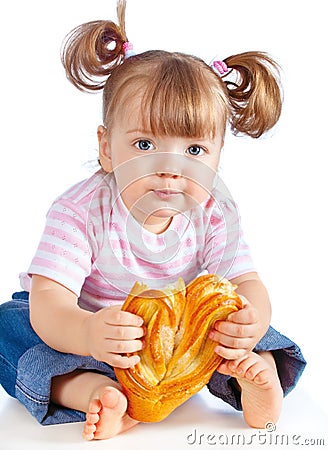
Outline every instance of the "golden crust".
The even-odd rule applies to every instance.
[[[150,290],[145,284],[136,283],[127,298],[122,309],[136,314],[142,317],[147,330],[144,348],[137,353],[140,357],[140,362],[132,368],[128,369],[115,368],[115,374],[128,400],[128,414],[135,419],[144,422],[155,422],[163,420],[177,407],[205,386],[222,360],[214,351],[216,343],[208,338],[208,333],[216,320],[225,320],[230,313],[242,308],[242,303],[235,291],[236,287],[227,280],[211,274],[198,277],[186,287],[181,277],[177,283],[162,290]]]

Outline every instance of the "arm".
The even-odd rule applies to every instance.
[[[215,341],[219,343],[215,350],[218,354],[226,359],[236,359],[251,351],[266,332],[269,326],[271,317],[271,306],[268,294],[266,289],[256,272],[251,272],[230,280],[232,283],[238,285],[236,291],[242,299],[244,303],[244,309],[230,315],[226,321],[219,321],[214,324],[214,328],[211,332],[210,337]]]
[[[231,280],[232,283],[237,285],[239,287],[235,290],[239,295],[246,298],[250,303],[258,312],[258,316],[259,323],[258,334],[260,338],[264,336],[270,324],[271,318],[271,305],[269,297],[267,290],[256,272],[251,272]]]
[[[30,297],[30,318],[32,326],[35,331],[46,344],[58,351],[86,356],[91,355],[96,359],[118,367],[131,367],[139,361],[139,357],[135,356],[127,357],[119,354],[137,351],[142,348],[142,343],[139,339],[143,334],[142,319],[135,315],[122,311],[117,307],[105,308],[95,313],[89,312],[78,307],[76,295],[65,287],[51,280],[41,276],[33,275]]]

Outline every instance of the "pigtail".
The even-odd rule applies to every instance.
[[[244,53],[235,55],[225,59],[224,61],[231,70],[228,76],[228,80],[223,79],[227,88],[232,111],[230,121],[232,130],[235,134],[242,133],[257,138],[274,126],[280,117],[282,104],[282,95],[279,78],[279,67],[267,54],[258,52],[246,52]],[[232,76],[236,76],[234,80],[229,79]]]
[[[91,92],[101,90],[104,86],[107,79],[115,68],[121,64],[124,59],[124,52],[123,45],[127,40],[125,29],[125,12],[126,0],[119,0],[117,7],[119,26],[111,21],[106,21],[102,20],[86,23],[75,28],[67,36],[63,45],[61,57],[66,73],[68,79],[72,82],[74,86],[83,91]]]

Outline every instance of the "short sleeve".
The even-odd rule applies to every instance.
[[[244,238],[239,212],[237,206],[233,200],[226,198],[224,199],[214,199],[208,209],[207,213],[209,217],[208,222],[205,244],[204,259],[204,265],[203,269],[211,273],[215,273],[228,279],[232,279],[245,273],[251,272],[256,270],[251,256],[250,250]]]
[[[45,227],[35,255],[28,270],[28,275],[40,275],[56,281],[70,290],[79,296],[86,277],[91,273],[91,254],[92,254],[87,236],[86,218],[76,205],[66,199],[61,199],[54,202],[47,215]]]

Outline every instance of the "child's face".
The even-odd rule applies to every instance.
[[[167,136],[156,136],[148,129],[143,129],[142,123],[136,109],[132,108],[121,120],[116,120],[109,132],[103,127],[99,127],[98,134],[100,145],[100,160],[103,168],[108,172],[113,171],[115,175],[121,196],[123,201],[136,220],[146,228],[156,233],[163,232],[168,226],[174,214],[182,213],[194,207],[206,199],[210,194],[219,162],[220,152],[223,142],[223,137],[220,133],[214,139]]]

